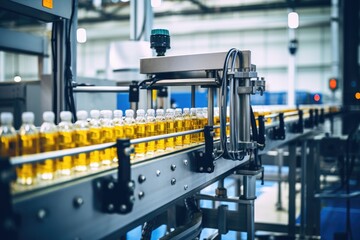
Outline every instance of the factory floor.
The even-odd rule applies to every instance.
[[[278,209],[279,205],[278,196],[278,182],[266,181],[262,186],[258,180],[256,192],[257,198],[255,202],[255,222],[260,223],[269,223],[274,224],[287,225],[288,219],[288,183],[281,183],[281,209]],[[330,240],[335,239],[333,235],[346,231],[346,200],[330,200],[322,201],[321,220],[321,239]],[[359,198],[355,198],[350,201],[351,204],[350,217],[352,233],[352,239],[360,239],[360,202]],[[228,233],[221,236],[221,240],[247,239],[247,234],[230,231]],[[297,223],[300,223],[300,183],[296,187],[297,192],[296,199],[296,209]],[[235,192],[233,179],[227,178],[224,183],[228,190],[228,196],[234,196]],[[165,235],[166,226],[162,226],[152,232],[152,240],[158,239]],[[128,233],[127,239],[140,239],[141,233],[141,226]],[[202,193],[213,195],[217,186],[217,182],[202,190]],[[213,234],[217,230],[211,229],[203,229],[200,239],[205,239]],[[211,208],[213,204],[209,201],[201,201],[201,207]],[[263,239],[269,233],[258,231],[255,234]],[[227,203],[229,210],[235,210],[235,204]],[[273,167],[268,167],[268,172],[277,170]],[[354,189],[355,191],[358,185],[356,182],[352,184]],[[287,169],[285,167],[282,173],[286,174]],[[272,236],[267,239],[277,239]],[[271,234],[275,236],[280,234]],[[337,239],[345,239],[341,237]]]

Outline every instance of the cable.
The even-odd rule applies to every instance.
[[[52,24],[51,39],[52,60],[53,78],[53,111],[56,115],[57,113],[58,106],[57,101],[57,97],[58,99],[57,92],[58,91],[57,78],[57,37],[56,39],[57,33],[57,25],[54,21]]]

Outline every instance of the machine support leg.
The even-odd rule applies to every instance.
[[[289,173],[288,173],[289,191],[288,213],[289,220],[288,218],[288,232],[289,236],[295,236],[296,231],[296,177],[296,142],[293,142],[289,144]]]
[[[277,152],[278,152],[277,158],[278,162],[278,191],[276,207],[277,210],[283,210],[282,201],[282,191],[281,187],[282,183],[282,175],[283,157],[283,149],[279,148]]]
[[[303,139],[301,147],[301,212],[300,233],[300,239],[304,239],[305,238],[307,225],[306,219],[307,206],[306,202],[307,196],[307,184],[306,186],[307,173],[306,168],[307,170],[307,141]]]

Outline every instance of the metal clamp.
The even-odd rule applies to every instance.
[[[279,126],[274,127],[270,129],[269,135],[270,139],[275,140],[284,140],[286,136],[286,130],[284,122],[284,115],[283,113],[279,113]]]
[[[203,172],[212,173],[214,170],[214,162],[215,158],[214,151],[214,140],[213,142],[214,135],[213,126],[206,126],[204,127],[205,147],[205,152],[196,152],[196,167],[195,171],[198,172]]]
[[[238,87],[237,91],[239,95],[240,94],[251,94],[253,95],[257,93],[258,92],[260,92],[260,95],[263,95],[263,93],[265,90],[265,82],[264,78],[257,78],[255,79],[251,79],[250,82],[250,86],[247,87],[243,86]]]
[[[15,171],[12,167],[8,158],[0,158],[0,193],[1,197],[0,212],[0,236],[4,239],[17,239],[17,229],[20,223],[20,219],[18,215],[13,212],[11,192],[10,185],[12,181],[16,179],[16,175]]]
[[[119,161],[117,176],[117,179],[113,177],[109,178],[102,179],[100,183],[101,204],[101,208],[103,212],[108,213],[114,213],[125,214],[131,212],[132,210],[135,199],[134,193],[135,185],[135,181],[131,180],[131,173],[130,154],[133,153],[133,149],[130,145],[130,139],[118,139],[116,144],[117,148],[117,153]]]
[[[303,117],[303,112],[302,110],[298,110],[298,121],[292,124],[290,128],[290,132],[295,133],[303,133],[304,128]]]
[[[259,115],[261,116],[258,116],[258,124],[259,130],[257,142],[258,144],[258,148],[259,150],[263,150],[265,148],[266,142],[265,125],[265,119],[263,115]]]

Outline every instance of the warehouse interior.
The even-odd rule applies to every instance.
[[[360,5],[358,1],[333,0],[49,0],[0,0],[0,177],[0,235],[2,239],[159,239],[163,240],[188,239],[324,239],[345,240],[360,239],[360,75]]]

